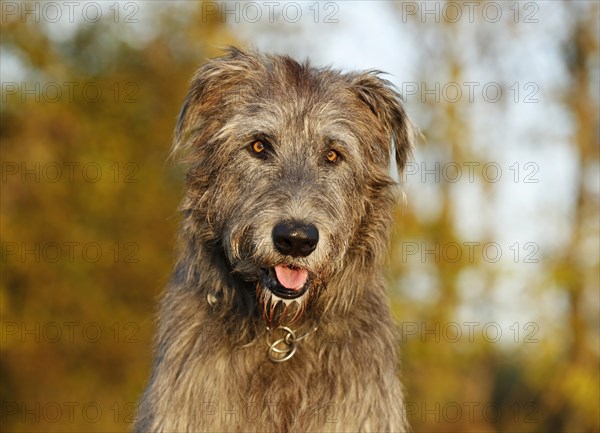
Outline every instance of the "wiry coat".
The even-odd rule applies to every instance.
[[[343,73],[327,68],[318,69],[282,56],[270,56],[230,49],[224,57],[213,59],[196,71],[175,132],[174,149],[185,154],[189,168],[177,267],[161,304],[153,372],[138,409],[135,432],[402,432],[407,430],[401,386],[397,377],[397,344],[381,271],[388,243],[395,184],[389,175],[390,156],[393,152],[401,171],[412,149],[411,129],[397,93],[377,72]],[[304,268],[311,273],[309,292],[294,306],[293,325],[286,322],[291,316],[283,315],[260,282],[260,270],[281,263]],[[272,245],[271,230],[281,218],[307,219],[319,229],[320,239],[315,251],[305,258],[283,257]],[[267,357],[266,326],[290,325],[301,339],[294,357],[279,364]],[[247,147],[257,139],[272,143],[267,156],[258,158]],[[330,148],[341,157],[333,165],[322,158]]]

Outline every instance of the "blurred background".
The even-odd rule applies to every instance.
[[[1,2],[1,10],[1,263],[1,412],[2,432],[117,432],[130,430],[135,404],[148,378],[156,303],[172,268],[184,171],[168,158],[172,131],[194,69],[228,45],[249,46],[347,70],[380,68],[403,93],[407,110],[424,135],[402,180],[406,203],[398,207],[387,276],[401,338],[400,347],[409,418],[414,432],[596,432],[600,430],[599,167],[599,3],[595,1],[551,2],[195,2]]]

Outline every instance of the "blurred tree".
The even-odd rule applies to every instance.
[[[564,4],[564,24],[570,28],[562,61],[571,75],[565,89],[546,89],[546,94],[567,96],[562,100],[566,117],[573,118],[572,150],[580,159],[570,241],[561,247],[562,254],[546,257],[538,267],[544,278],[533,272],[519,272],[518,265],[504,262],[492,263],[477,253],[470,261],[466,254],[468,242],[477,241],[482,245],[495,241],[494,223],[498,186],[479,178],[473,186],[450,182],[452,174],[441,170],[477,160],[482,166],[499,152],[479,142],[488,138],[478,127],[476,120],[487,112],[497,125],[505,122],[502,103],[489,108],[468,98],[452,100],[453,95],[441,91],[445,84],[474,81],[471,77],[493,69],[493,80],[503,80],[512,65],[506,62],[511,38],[524,37],[511,19],[492,24],[476,16],[474,22],[436,22],[432,17],[433,3],[427,20],[422,13],[408,15],[409,34],[414,35],[419,52],[416,67],[422,80],[409,108],[419,121],[426,142],[419,144],[418,159],[407,177],[408,206],[398,211],[396,232],[393,240],[390,279],[397,282],[394,307],[402,332],[402,370],[405,378],[410,421],[416,432],[454,432],[517,431],[521,432],[574,431],[590,432],[599,430],[598,317],[598,149],[598,88],[591,77],[598,78],[598,5],[587,3]],[[481,326],[473,340],[467,338],[464,325],[469,317],[484,317],[499,306],[493,304],[507,283],[502,279],[515,274],[533,298],[555,291],[568,293],[569,310],[557,317],[539,305],[532,306],[557,323],[558,333],[547,336],[534,345],[496,344],[481,338]],[[466,195],[478,217],[480,237],[476,239],[464,237],[464,200],[457,199]],[[544,136],[545,125],[530,125],[529,134]],[[463,257],[456,261],[452,249],[443,250],[453,244],[461,246]],[[457,341],[455,324],[463,330]],[[398,4],[399,15],[405,11],[406,5]],[[424,5],[414,6],[421,12]]]
[[[2,324],[0,390],[2,431],[86,431],[128,431],[134,406],[149,374],[154,304],[171,271],[183,175],[168,159],[172,131],[191,76],[204,59],[219,53],[215,47],[232,40],[217,15],[203,16],[200,3],[184,11],[167,7],[147,11],[142,30],[131,24],[104,19],[96,23],[36,23],[33,17],[3,16],[1,49],[18,59],[20,78],[10,83],[3,76],[0,121],[2,172],[1,221],[2,245],[2,272],[0,284]],[[72,35],[59,37],[53,26],[65,25]],[[141,44],[139,32],[151,32]]]
[[[556,283],[567,295],[568,305],[562,354],[556,362],[557,373],[554,380],[547,381],[547,376],[537,378],[543,393],[543,412],[556,413],[548,427],[559,427],[565,431],[600,431],[600,425],[598,404],[600,400],[599,348],[598,309],[597,298],[599,285],[599,237],[600,213],[598,183],[600,139],[600,119],[598,87],[598,12],[599,6],[596,2],[587,10],[577,3],[567,3],[570,20],[568,43],[564,45],[563,54],[569,77],[565,87],[557,92],[572,119],[573,127],[570,143],[573,152],[577,157],[577,180],[574,195],[570,232],[570,237],[561,254],[554,257],[550,274]]]

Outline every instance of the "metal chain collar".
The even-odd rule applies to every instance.
[[[269,327],[266,327],[267,331],[266,338],[267,344],[269,345],[268,356],[271,361],[275,363],[282,363],[292,358],[297,349],[297,342],[307,337],[318,329],[318,323],[311,330],[299,337],[296,336],[293,330],[285,326],[279,326],[273,329]],[[280,330],[285,333],[283,337],[272,342],[271,335]]]
[[[297,342],[302,340],[317,330],[319,325],[318,321],[313,328],[298,338],[294,331],[288,327],[284,326],[279,326],[275,328],[267,327],[266,340],[269,347],[268,350],[268,356],[271,361],[275,363],[282,363],[292,358],[297,349]],[[219,294],[222,298],[222,293],[218,292],[208,292],[206,296],[206,301],[211,307],[215,307],[218,304],[220,299]],[[272,342],[271,339],[272,334],[280,330],[285,332],[284,336]],[[252,346],[256,340],[255,340],[241,346],[241,348],[244,348]]]

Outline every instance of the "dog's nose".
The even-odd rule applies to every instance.
[[[319,233],[317,227],[312,224],[308,224],[296,221],[285,221],[276,224],[272,232],[272,236],[276,249],[282,254],[294,257],[305,257],[311,254],[315,249],[319,239]]]

